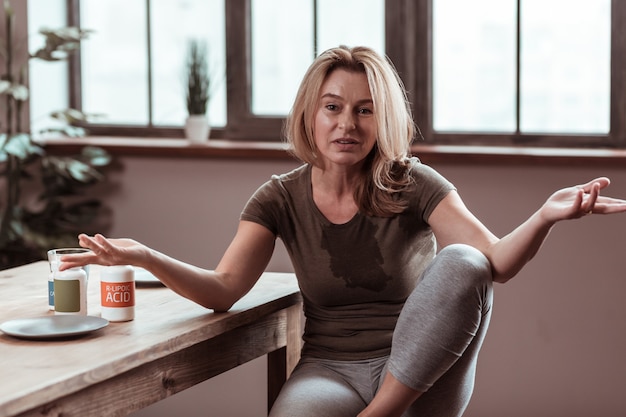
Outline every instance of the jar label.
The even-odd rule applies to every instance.
[[[135,285],[134,281],[128,282],[105,282],[101,281],[101,305],[104,307],[131,307],[135,305]]]
[[[49,306],[54,306],[54,280],[49,280],[48,283],[48,302]]]
[[[80,286],[80,280],[62,280],[54,279],[54,304],[56,312],[80,312],[81,301]]]

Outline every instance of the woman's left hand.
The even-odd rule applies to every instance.
[[[610,180],[605,177],[600,177],[583,184],[570,187],[559,190],[550,196],[541,209],[541,215],[547,222],[552,223],[562,220],[579,218],[591,214],[608,214],[626,212],[626,200],[613,198],[600,195],[600,191],[605,188],[610,184]]]

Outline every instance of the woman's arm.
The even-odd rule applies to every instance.
[[[598,178],[585,184],[562,189],[556,192],[527,220],[506,236],[500,239],[491,233],[466,207],[457,192],[452,192],[441,201],[428,220],[441,247],[454,243],[464,243],[475,247],[483,252],[491,262],[495,282],[505,282],[517,274],[525,264],[533,258],[556,222],[563,220],[579,218],[591,213],[606,214],[626,212],[626,200],[600,196],[600,190],[607,187],[610,182],[607,178]]]
[[[609,180],[605,178],[598,178],[586,184],[567,188],[558,191],[548,198],[545,204],[526,221],[502,239],[496,237],[467,209],[457,192],[452,191],[440,202],[430,216],[428,221],[441,247],[456,243],[465,243],[482,251],[491,262],[495,281],[505,282],[512,277],[537,253],[550,230],[557,221],[578,218],[593,213],[609,214],[626,211],[626,201],[612,198],[599,196],[599,191],[609,185]],[[397,380],[391,373],[387,373],[380,389],[372,401],[358,417],[383,416],[400,416],[422,393],[411,389]]]
[[[261,275],[268,263],[274,250],[275,235],[266,228],[256,223],[241,220],[235,236],[215,270],[206,270],[175,259],[131,239],[108,239],[101,235],[89,236],[83,234],[79,236],[79,244],[83,247],[91,249],[92,253],[67,255],[62,258],[61,270],[84,264],[116,265],[125,264],[142,267],[154,274],[164,284],[182,296],[208,308],[220,311],[226,311],[238,300],[249,291]]]

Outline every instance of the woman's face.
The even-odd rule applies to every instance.
[[[364,73],[337,69],[330,73],[321,88],[314,120],[314,140],[326,170],[332,165],[338,165],[348,167],[362,163],[375,145],[377,128],[372,99],[369,88],[367,77]]]

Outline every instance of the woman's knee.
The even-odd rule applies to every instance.
[[[439,262],[444,264],[445,268],[449,269],[451,276],[457,276],[465,280],[469,279],[474,280],[478,283],[486,282],[491,283],[492,279],[492,275],[491,264],[485,255],[477,249],[471,246],[464,244],[452,244],[442,249],[436,257],[434,262]]]
[[[464,244],[454,244],[443,248],[435,258],[431,269],[426,274],[425,279],[437,282],[436,286],[444,288],[447,296],[451,298],[455,294],[462,298],[472,294],[476,295],[484,302],[483,306],[486,307],[491,303],[493,286],[492,272],[490,262],[482,252],[471,246]]]

